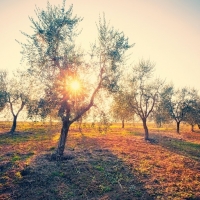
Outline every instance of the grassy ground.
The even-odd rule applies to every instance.
[[[65,153],[65,159],[61,161],[51,161],[51,154],[55,151],[59,135],[60,124],[54,124],[53,125],[38,123],[19,123],[18,130],[13,136],[8,131],[11,125],[8,123],[0,123],[0,199],[17,199],[21,200],[58,199],[80,200],[83,199],[115,200],[150,199],[200,199],[200,133],[191,133],[186,126],[182,127],[182,134],[177,135],[173,126],[161,128],[159,129],[153,126],[150,127],[150,142],[143,141],[143,131],[141,126],[132,124],[121,130],[120,125],[114,125],[105,133],[99,133],[98,128],[92,128],[86,123],[81,134],[75,126],[71,128]]]

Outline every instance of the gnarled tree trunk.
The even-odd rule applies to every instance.
[[[103,80],[102,77],[103,70],[101,70],[100,75],[100,81],[97,87],[94,91],[91,97],[89,104],[79,112],[78,113],[71,121],[70,118],[70,112],[71,114],[70,104],[66,101],[67,97],[63,96],[63,101],[59,110],[59,115],[61,116],[62,120],[62,127],[57,149],[56,154],[54,154],[56,159],[58,159],[63,156],[64,151],[66,143],[69,130],[70,125],[76,121],[78,121],[83,115],[85,113],[93,106],[94,98],[99,89],[100,89],[102,81]],[[54,156],[52,154],[52,160]]]
[[[191,124],[191,131],[194,132],[194,124]]]
[[[179,135],[180,131],[180,121],[178,121],[177,124],[177,132]]]
[[[13,115],[13,122],[10,132],[11,133],[13,134],[15,132],[17,124],[17,116],[19,115]]]
[[[122,119],[122,128],[124,128],[124,119]]]
[[[71,124],[69,120],[65,120],[64,122],[63,120],[61,132],[58,144],[57,152],[56,152],[58,156],[63,156],[64,151],[65,147],[68,134],[69,128]]]
[[[143,126],[145,133],[145,140],[149,140],[149,134],[147,125],[146,120],[146,118],[143,118],[142,121],[143,122]]]
[[[10,132],[13,133],[15,132],[17,124],[17,118],[19,114],[22,110],[24,107],[26,102],[22,100],[21,105],[21,106],[16,114],[14,114],[13,106],[13,102],[10,100],[10,96],[8,97],[9,99],[9,101],[8,101],[10,105],[11,112],[13,116],[13,122]]]

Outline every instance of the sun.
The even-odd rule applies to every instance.
[[[71,89],[75,91],[79,90],[80,88],[80,84],[78,80],[73,80],[71,83]]]

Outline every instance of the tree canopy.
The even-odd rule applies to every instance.
[[[190,109],[195,101],[196,100],[198,99],[198,95],[196,90],[187,88],[186,87],[179,89],[176,90],[173,86],[167,86],[162,94],[162,104],[164,108],[168,113],[171,118],[176,122],[177,126],[177,133],[179,133],[180,129],[180,123],[185,120],[186,120],[186,117],[187,113],[192,109]]]
[[[154,63],[153,63],[149,60],[141,60],[133,69],[133,73],[131,78],[129,82],[130,89],[127,93],[127,100],[134,113],[142,120],[144,129],[145,131],[145,139],[148,140],[149,138],[149,134],[147,124],[147,119],[152,112],[156,105],[158,101],[159,95],[160,92],[164,83],[162,80],[153,78],[153,73],[155,65]]]
[[[87,63],[84,59],[84,55],[83,51],[76,47],[76,38],[80,32],[77,29],[78,24],[81,22],[82,18],[73,15],[73,6],[71,6],[65,11],[65,0],[62,7],[56,7],[49,4],[48,2],[46,10],[42,10],[36,7],[36,15],[37,19],[30,18],[33,30],[34,33],[30,35],[23,33],[28,39],[28,43],[22,45],[24,59],[29,63],[28,73],[40,79],[43,91],[35,106],[29,107],[30,114],[32,108],[39,113],[43,113],[38,111],[42,109],[48,112],[56,109],[62,121],[62,127],[61,134],[58,146],[57,155],[62,156],[65,146],[68,131],[71,124],[76,121],[93,106],[95,97],[100,90],[101,89],[105,89],[111,92],[117,91],[118,87],[117,83],[120,75],[119,68],[124,59],[125,52],[133,46],[128,44],[128,38],[125,37],[123,32],[116,30],[107,23],[104,15],[103,18],[99,17],[99,24],[97,25],[98,33],[98,39],[96,43],[92,45],[91,54],[91,61]],[[88,77],[92,75],[96,75],[94,83],[88,82]],[[74,82],[81,86],[75,87],[72,86]]]

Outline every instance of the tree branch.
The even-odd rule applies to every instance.
[[[71,124],[76,121],[85,113],[93,106],[95,96],[101,87],[103,79],[102,77],[103,73],[103,69],[102,67],[100,73],[99,77],[100,75],[100,80],[98,85],[94,91],[91,97],[89,104],[79,113],[78,114],[74,119],[70,121]]]

